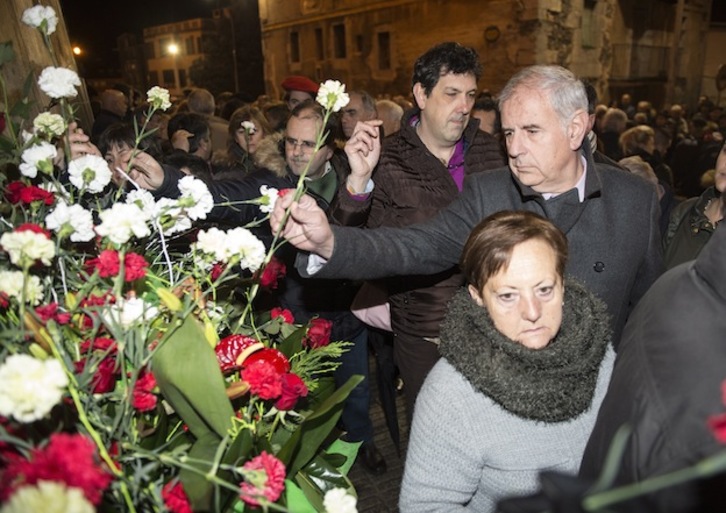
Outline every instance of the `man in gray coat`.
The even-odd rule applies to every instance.
[[[398,229],[385,228],[366,230],[331,227],[312,199],[304,197],[292,207],[290,219],[282,229],[285,237],[300,249],[315,255],[301,257],[297,264],[305,274],[322,278],[339,277],[366,279],[397,275],[435,273],[458,263],[463,244],[472,228],[489,214],[502,210],[529,210],[548,218],[566,234],[570,245],[570,257],[566,271],[586,285],[608,305],[616,344],[629,312],[663,270],[658,224],[659,208],[655,189],[644,180],[616,168],[593,162],[589,144],[582,144],[589,129],[586,93],[582,84],[571,72],[558,66],[533,66],[518,72],[508,83],[499,96],[503,135],[506,142],[509,167],[468,177],[460,197],[430,221]],[[271,222],[273,227],[279,227],[285,210],[292,204],[292,194],[277,201]]]

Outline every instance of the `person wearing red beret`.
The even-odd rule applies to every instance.
[[[294,75],[286,78],[282,81],[281,86],[285,91],[284,101],[286,102],[291,112],[296,105],[308,99],[315,100],[319,88],[319,84],[313,81],[308,77],[300,75]]]

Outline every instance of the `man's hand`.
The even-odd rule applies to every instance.
[[[297,202],[293,202],[295,190],[289,189],[278,197],[270,219],[271,227],[275,233],[280,232],[285,239],[299,249],[317,254],[326,259],[330,258],[333,252],[334,242],[334,236],[327,219],[325,212],[320,208],[312,197],[305,195]],[[285,225],[281,226],[286,210],[292,205],[290,214]]]
[[[189,138],[193,137],[194,134],[184,129],[179,129],[172,134],[171,141],[171,146],[175,149],[181,150],[190,153],[190,147]]]
[[[351,167],[351,174],[348,178],[347,183],[348,188],[357,193],[362,193],[371,177],[373,171],[379,160],[381,149],[381,140],[379,127],[383,124],[381,120],[370,120],[357,123],[350,138],[346,143],[344,149]]]
[[[90,142],[89,136],[85,134],[83,130],[78,127],[77,123],[73,122],[69,124],[67,133],[68,145],[70,149],[70,161],[85,155],[95,155],[103,158],[100,151],[96,146]]]
[[[126,178],[123,173],[127,172],[129,177],[141,188],[153,191],[159,188],[162,184],[164,180],[164,171],[159,162],[145,152],[137,152],[131,159],[131,150],[128,153],[129,158],[125,163],[123,167],[112,170],[115,182],[116,177],[119,176],[123,182]]]

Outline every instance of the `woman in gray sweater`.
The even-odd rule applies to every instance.
[[[605,304],[576,282],[563,279],[568,250],[566,238],[552,223],[532,213],[504,211],[488,217],[473,230],[462,253],[461,267],[470,285],[455,296],[441,330],[440,351],[443,357],[430,372],[416,403],[400,499],[400,512],[494,512],[498,498],[535,492],[538,472],[547,468],[576,473],[608,383],[614,359]]]

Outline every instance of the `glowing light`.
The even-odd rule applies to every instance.
[[[72,51],[74,55],[78,56],[82,54],[83,53],[82,49],[78,46],[73,46]]]
[[[172,55],[177,55],[179,52],[179,46],[175,43],[170,43],[167,48],[169,53]]]

